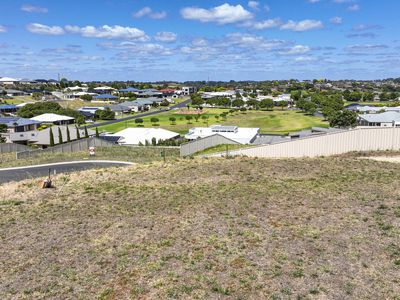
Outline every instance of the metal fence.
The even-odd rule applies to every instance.
[[[31,150],[19,152],[16,155],[16,159],[20,159],[37,156],[43,153],[70,153],[84,151],[88,151],[88,147],[110,147],[115,146],[114,144],[101,139],[94,137],[84,139],[67,143],[44,149]]]
[[[357,128],[345,132],[331,133],[321,136],[309,137],[292,141],[278,143],[271,145],[265,145],[257,147],[234,150],[230,151],[230,155],[271,158],[287,158],[310,157],[327,156],[340,154],[357,151],[400,150],[400,128]],[[208,157],[219,156],[223,156],[224,152],[215,154],[207,155]]]
[[[6,143],[4,144],[0,144],[0,153],[8,153],[24,151],[31,149],[27,146],[18,144]]]
[[[239,144],[238,142],[234,141],[223,136],[218,134],[199,139],[196,140],[188,143],[182,144],[180,148],[180,156],[187,156],[212,147],[225,144]]]

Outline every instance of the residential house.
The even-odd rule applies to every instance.
[[[28,94],[25,92],[20,90],[10,89],[6,89],[5,91],[7,96],[12,97],[25,96]],[[0,90],[0,94],[1,94],[4,92]]]
[[[74,124],[76,120],[72,117],[60,115],[52,113],[46,113],[32,118],[30,119],[44,124],[57,125],[65,125]]]
[[[0,114],[12,114],[16,113],[19,108],[17,105],[9,104],[0,104]]]
[[[133,93],[135,94],[139,92],[140,90],[136,88],[129,87],[129,88],[124,89],[120,89],[119,92],[121,96],[125,96],[127,94]]]
[[[137,92],[136,93],[138,98],[150,98],[148,97],[157,98],[161,98],[163,97],[163,93],[160,92],[156,89],[143,89],[145,90],[140,90]]]
[[[128,108],[130,111],[137,112],[141,111],[142,106],[133,101],[126,101],[124,102],[123,102],[118,105],[123,106],[124,106]]]
[[[115,91],[117,90],[111,87],[105,86],[101,86],[103,87],[97,87],[93,89],[95,93],[100,94],[110,94]]]
[[[59,130],[60,128],[63,143],[68,142],[68,135],[67,131],[69,131],[70,142],[71,141],[77,140],[77,128],[74,124],[69,126],[54,126],[44,129],[45,130],[27,132],[10,134],[10,139],[16,141],[19,139],[25,141],[25,144],[31,145],[35,145],[39,146],[43,148],[47,148],[50,144],[50,130],[52,131],[54,139],[54,143],[57,144],[59,143]],[[85,138],[85,129],[78,129],[80,138]],[[95,131],[88,129],[88,134],[90,137],[96,135]]]
[[[101,94],[96,96],[95,95],[94,100],[99,101],[103,101],[114,102],[119,99],[118,97],[110,94]]]
[[[16,85],[20,83],[20,80],[14,78],[6,77],[1,77],[0,80],[0,85]]]
[[[195,93],[197,92],[195,91],[197,91],[195,87],[182,87],[182,91],[184,95],[189,95]]]
[[[244,128],[236,126],[213,125],[209,127],[199,127],[191,128],[185,136],[186,139],[191,140],[195,140],[199,138],[203,138],[215,135],[220,135],[232,140],[241,144],[250,144],[259,136],[260,128]]]
[[[156,139],[157,143],[161,140],[166,141],[164,140],[177,139],[180,137],[179,133],[174,132],[160,128],[128,128],[114,134],[113,136],[122,137],[119,141],[119,145],[137,145],[141,144],[145,145],[146,141],[151,144],[153,139]]]
[[[394,111],[386,111],[388,112],[369,114],[363,114],[358,116],[358,121],[360,126],[386,127],[400,127],[400,112]]]
[[[41,124],[40,122],[22,118],[16,117],[0,117],[0,124],[7,125],[7,132],[0,135],[5,138],[7,143],[18,143],[27,144],[26,134],[24,133],[32,132],[38,129]],[[15,137],[13,140],[11,137],[13,134]],[[21,139],[21,134],[25,138]]]
[[[118,105],[109,105],[105,107],[107,107],[112,111],[114,112],[116,116],[122,116],[124,114],[130,113],[131,109],[126,106],[122,106],[124,105],[116,104]]]

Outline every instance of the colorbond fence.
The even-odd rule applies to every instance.
[[[220,135],[216,134],[216,135],[211,136],[193,141],[188,143],[182,144],[180,148],[180,156],[187,156],[212,147],[224,144],[238,144],[238,143],[230,139],[224,137]]]
[[[235,156],[261,157],[268,158],[289,158],[310,157],[327,156],[341,154],[356,151],[400,150],[400,128],[357,128],[348,131],[335,133],[329,133],[325,135],[312,137],[269,145],[265,145],[257,147],[234,150],[230,150],[230,155]],[[207,155],[208,157],[223,156],[225,153],[216,153],[218,154]]]
[[[16,155],[17,159],[21,159],[31,157],[45,153],[70,153],[84,151],[88,151],[88,147],[110,147],[115,146],[114,144],[101,139],[94,137],[84,139],[67,143],[44,149],[31,150],[19,152]]]
[[[0,144],[0,153],[9,153],[16,152],[25,151],[29,149],[32,149],[27,146],[18,144],[6,143],[4,144]]]

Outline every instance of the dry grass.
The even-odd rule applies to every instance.
[[[84,151],[69,153],[41,153],[29,158],[26,158],[17,160],[15,153],[0,154],[0,168],[24,166],[71,161],[98,160],[116,160],[140,163],[149,163],[155,161],[159,161],[163,160],[161,153],[164,149],[167,160],[174,159],[179,157],[179,148],[146,147],[112,146],[114,147],[96,147],[96,156],[89,156],[88,151]]]
[[[346,157],[330,158],[293,160],[229,159],[202,159],[184,160],[165,165],[158,163],[133,166],[129,168],[88,171],[56,178],[56,189],[41,190],[31,181],[0,186],[0,299],[66,299],[162,299],[169,298],[192,299],[400,299],[400,165]]]

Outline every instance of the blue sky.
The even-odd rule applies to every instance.
[[[69,79],[89,80],[124,80],[147,81],[170,80],[243,80],[300,79],[326,78],[333,79],[376,79],[400,76],[400,45],[399,22],[400,0],[300,0],[239,1],[183,0],[160,1],[152,0],[86,0],[82,1],[46,0],[23,1],[17,0],[0,0],[0,76],[27,78],[57,78],[58,74]]]

